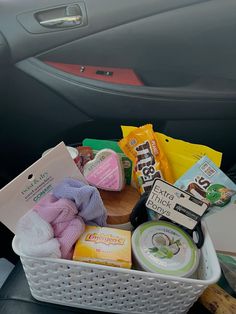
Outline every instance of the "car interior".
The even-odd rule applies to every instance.
[[[117,140],[122,138],[121,125],[140,126],[151,122],[154,129],[174,138],[208,146],[223,153],[221,169],[226,172],[236,164],[235,148],[236,144],[235,130],[236,122],[236,43],[234,39],[236,27],[236,2],[232,0],[83,0],[76,1],[68,0],[14,0],[8,1],[0,0],[0,86],[1,108],[0,143],[1,147],[0,160],[0,188],[2,188],[28,167],[41,157],[42,153],[62,141],[70,146],[77,146],[86,138]],[[14,235],[2,222],[0,227],[2,259],[9,262],[7,275],[2,271],[4,277],[0,293],[0,312],[5,314],[12,313],[98,313],[96,311],[41,302],[34,299],[31,295],[19,257],[13,252],[11,242]],[[198,301],[188,313],[209,313]]]

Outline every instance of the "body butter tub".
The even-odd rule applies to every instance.
[[[134,232],[132,238],[132,249],[136,264],[138,268],[148,272],[152,272],[167,275],[185,277],[191,277],[196,272],[199,262],[200,253],[191,237],[187,234],[179,227],[171,223],[164,221],[150,221],[139,226]]]

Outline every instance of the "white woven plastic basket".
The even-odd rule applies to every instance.
[[[208,285],[217,282],[221,272],[217,257],[211,240],[206,228],[204,225],[205,241],[202,251],[200,263],[197,275],[199,279],[182,278],[162,275],[145,272],[84,263],[60,259],[38,258],[34,258],[23,255],[18,248],[16,238],[13,239],[13,249],[20,256],[29,285],[33,297],[38,300],[52,303],[113,313],[130,313],[134,314],[153,313],[166,313],[171,314],[186,313]]]

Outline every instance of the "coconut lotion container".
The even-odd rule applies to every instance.
[[[200,253],[191,237],[187,234],[179,227],[171,223],[164,221],[149,221],[139,226],[134,232],[132,238],[132,248],[134,257],[138,267],[145,271],[159,273],[159,274],[184,277],[192,277],[198,266]]]

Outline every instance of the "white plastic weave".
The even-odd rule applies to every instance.
[[[134,314],[153,313],[166,313],[171,314],[186,313],[208,285],[217,281],[220,275],[220,269],[216,254],[207,230],[205,230],[205,241],[201,256],[200,264],[197,275],[198,279],[172,277],[139,271],[111,267],[57,259],[33,258],[22,255],[19,251],[15,239],[13,241],[13,248],[16,253],[20,255],[32,295],[39,300],[64,305],[114,313],[130,313]]]

